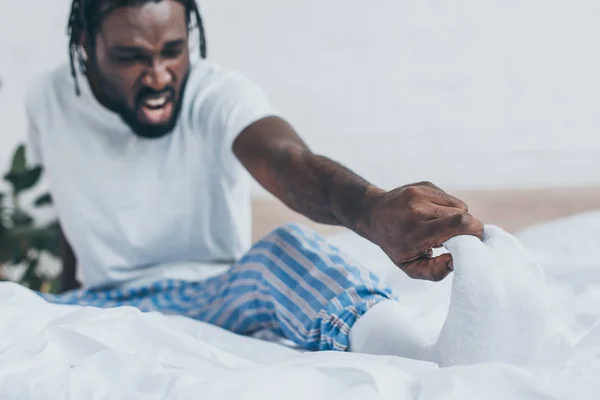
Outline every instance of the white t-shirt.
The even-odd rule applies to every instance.
[[[163,278],[200,279],[218,272],[247,252],[251,244],[250,176],[232,152],[232,144],[237,135],[255,121],[278,114],[259,87],[237,72],[225,69],[202,59],[192,66],[177,125],[172,133],[159,139],[148,140],[136,137],[118,115],[103,107],[93,95],[86,79],[80,76],[81,96],[77,98],[68,65],[63,65],[36,78],[28,88],[26,107],[30,127],[28,149],[30,163],[44,166],[44,177],[48,182],[58,217],[77,258],[77,279],[87,288],[107,287]]]

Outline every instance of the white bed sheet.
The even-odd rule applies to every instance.
[[[526,229],[517,236],[545,266],[552,302],[552,330],[543,344],[544,354],[530,365],[521,367],[492,363],[442,369],[430,363],[399,358],[328,352],[304,353],[281,345],[235,335],[215,327],[182,318],[141,313],[131,308],[104,310],[49,305],[27,290],[12,284],[0,284],[0,400],[17,399],[261,399],[492,399],[598,399],[600,389],[600,213],[589,213]],[[379,249],[353,234],[333,236],[331,240],[381,275],[401,293],[402,298],[415,312],[410,316],[423,335],[433,340],[441,328],[449,301],[451,278],[439,284],[409,280],[393,266]]]

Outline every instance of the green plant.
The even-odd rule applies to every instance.
[[[27,212],[22,204],[22,194],[31,189],[39,182],[42,174],[42,167],[31,167],[27,165],[25,145],[19,145],[14,154],[10,169],[2,178],[11,186],[9,194],[0,192],[0,280],[6,280],[4,272],[8,265],[22,265],[26,268],[18,283],[37,291],[48,292],[55,292],[58,288],[58,279],[45,277],[40,271],[40,257],[43,251],[59,258],[60,238],[60,228],[56,219],[39,227],[35,222],[34,217]],[[45,207],[52,205],[52,197],[47,193],[38,197],[33,204],[34,207]]]

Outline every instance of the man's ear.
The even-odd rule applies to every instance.
[[[81,71],[86,76],[89,69],[90,55],[93,55],[93,47],[88,39],[88,34],[82,33],[79,40],[79,48],[77,52],[78,63]]]
[[[83,64],[84,62],[86,65],[89,59],[89,56],[91,49],[90,43],[88,38],[88,34],[82,33],[80,38],[79,43],[81,50],[81,54]]]

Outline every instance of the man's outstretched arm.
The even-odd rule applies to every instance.
[[[411,277],[416,279],[441,280],[453,270],[449,253],[435,258],[430,257],[432,248],[439,246],[452,237],[464,234],[482,237],[483,225],[469,214],[467,205],[428,182],[404,186],[389,192],[376,187],[347,168],[332,160],[313,153],[289,124],[280,118],[270,117],[254,123],[238,136],[233,145],[233,151],[240,161],[263,187],[292,209],[317,222],[328,224],[345,226],[381,247],[391,259],[397,265]]]

